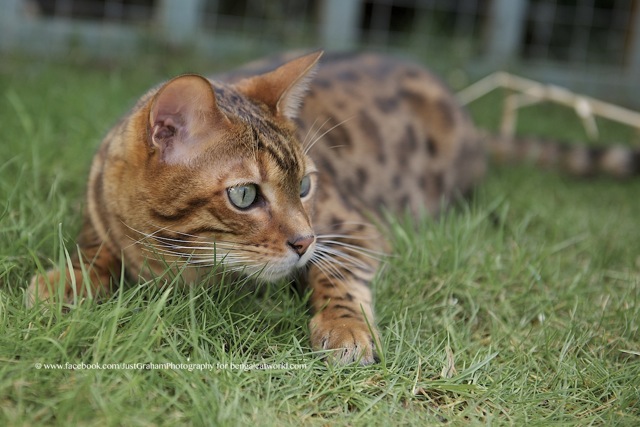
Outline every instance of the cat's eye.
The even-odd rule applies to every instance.
[[[309,175],[303,177],[300,187],[300,196],[301,198],[306,197],[309,193],[311,186],[311,181]]]
[[[227,191],[229,199],[233,205],[240,209],[244,209],[248,208],[256,201],[257,195],[257,188],[255,184],[248,184],[228,188]]]

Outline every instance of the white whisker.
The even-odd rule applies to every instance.
[[[351,244],[345,242],[334,240],[319,240],[320,243],[327,245],[333,245],[342,247],[353,252],[358,253],[373,259],[380,260],[385,257],[387,257],[387,254],[381,251],[378,251]]]
[[[319,269],[322,274],[330,280],[332,279],[332,275],[327,272],[326,269],[321,262],[320,263],[318,259],[310,259],[310,263]]]
[[[367,264],[363,261],[351,255],[345,253],[337,249],[328,247],[320,247],[316,250],[319,250],[324,253],[340,258],[354,266],[360,268],[360,269],[371,270],[371,266]]]
[[[379,229],[379,227],[373,224],[368,222],[352,221],[345,221],[343,222],[335,223],[317,227],[317,230],[325,230],[330,229],[328,230],[335,231],[338,227],[345,226],[350,226],[367,227],[375,229],[377,232]]]
[[[313,143],[312,141],[317,141],[316,137],[320,130],[332,119],[329,117],[316,129],[313,135],[309,140],[310,141],[307,146],[307,137],[310,133],[313,127],[313,124],[310,128],[308,133],[307,131],[307,136],[305,136],[305,139],[302,145],[304,155],[308,154],[310,147]],[[317,122],[318,118],[317,116],[315,120],[314,119],[314,124]]]
[[[331,131],[347,122],[355,117],[355,115],[350,117],[349,117],[344,120],[333,126],[329,129],[316,138],[305,148],[304,153],[306,156],[308,153],[315,144]]]
[[[301,143],[301,147],[303,147],[303,152],[305,147],[305,146],[310,135],[312,131],[318,120],[318,117],[316,117],[313,122],[312,124],[307,131]],[[318,132],[319,128],[315,132],[311,139],[312,140]],[[325,126],[323,125],[319,127]],[[326,120],[325,123],[326,125]]]
[[[318,238],[326,238],[330,239],[337,238],[349,240],[364,240],[368,241],[373,240],[379,238],[378,236],[374,237],[372,236],[357,236],[345,234],[316,234],[317,239]]]
[[[320,253],[314,253],[314,255],[310,261],[314,264],[318,266],[328,278],[335,277],[344,280],[346,279],[344,275],[334,264],[341,266],[341,263],[336,261],[334,258],[327,257],[326,254]],[[324,269],[319,267],[323,265]]]

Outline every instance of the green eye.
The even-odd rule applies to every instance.
[[[302,198],[308,195],[311,187],[311,181],[308,175],[302,179],[300,187],[300,197]]]
[[[256,201],[257,195],[257,188],[255,184],[250,184],[246,185],[242,185],[234,187],[227,188],[228,197],[233,205],[240,209],[245,209],[249,207]]]

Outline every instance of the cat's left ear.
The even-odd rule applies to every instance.
[[[262,102],[268,106],[274,115],[281,116],[291,119],[296,118],[304,95],[307,90],[323,51],[319,51],[298,58],[284,64],[271,72],[242,80],[236,84],[237,89],[249,97]]]
[[[215,95],[211,83],[204,77],[197,75],[182,75],[171,80],[161,87],[150,103],[148,120],[150,144],[161,151],[163,159],[171,163],[187,163],[196,156],[202,146],[201,142],[211,137],[213,133],[224,127],[228,120],[217,106]]]

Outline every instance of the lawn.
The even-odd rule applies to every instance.
[[[91,157],[107,129],[149,86],[180,71],[211,71],[210,64],[167,65],[158,60],[141,61],[138,65],[94,63],[56,64],[4,57],[0,64],[0,120],[3,136],[0,145],[0,425],[375,425],[484,424],[543,425],[640,425],[640,180],[579,179],[525,165],[494,167],[472,200],[447,213],[437,221],[394,219],[390,232],[395,248],[375,284],[376,308],[383,339],[382,363],[366,367],[331,367],[309,348],[305,296],[292,293],[286,283],[266,287],[261,293],[231,281],[215,289],[182,286],[178,278],[163,289],[135,282],[103,304],[85,303],[67,313],[59,304],[48,310],[26,310],[23,292],[33,271],[64,263],[80,225],[85,181]],[[523,113],[519,131],[576,140],[585,138],[571,111],[544,106]],[[471,106],[472,115],[483,125],[495,129],[501,106],[496,94]],[[603,140],[632,142],[631,131],[603,122]]]

